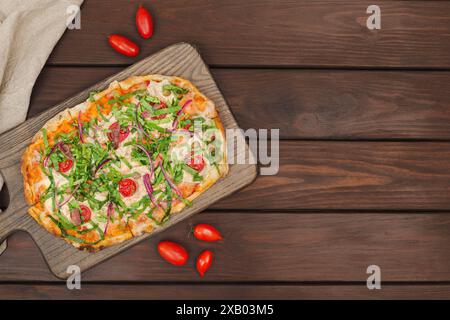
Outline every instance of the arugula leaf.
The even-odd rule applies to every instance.
[[[148,110],[152,110],[152,108],[148,101],[146,99],[142,98],[141,100],[140,98],[140,104],[144,109]],[[158,102],[159,104],[159,99]]]
[[[176,94],[185,94],[189,92],[189,90],[187,89],[182,88],[178,86],[174,85],[170,84],[172,85],[165,85],[163,86],[163,90],[165,90],[173,92]]]
[[[108,104],[113,104],[117,103],[121,104],[123,101],[136,95],[137,95],[141,94],[145,92],[145,89],[140,89],[121,95],[115,95],[115,98],[108,101]]]
[[[100,229],[98,225],[94,221],[90,220],[89,223],[94,227],[92,228],[96,229],[100,237],[100,240],[104,240],[104,235],[103,230]]]
[[[75,242],[82,244],[95,245],[99,243],[102,239],[95,242],[89,242],[79,238],[73,236],[66,233],[62,236],[64,237]]]
[[[75,225],[62,215],[60,211],[58,210],[56,213],[57,218],[58,216],[58,220],[64,228],[64,229],[69,230],[73,230],[77,228]]]
[[[164,114],[173,113],[180,110],[181,108],[181,106],[177,106],[179,105],[176,106],[155,110],[153,113],[154,116],[156,116]]]
[[[124,157],[120,157],[120,160],[125,163],[126,166],[130,169],[132,169],[132,166],[128,160]]]
[[[152,120],[153,123],[157,125],[161,124],[170,123],[168,122],[173,122],[174,116],[172,115],[170,115],[162,119],[160,119]]]
[[[145,95],[145,99],[144,97],[145,101],[146,101],[150,103],[158,104],[160,103],[160,99],[154,96],[148,95],[146,97]]]
[[[48,154],[50,152],[49,148],[49,144],[48,140],[47,131],[44,127],[42,130],[44,146],[44,154]]]
[[[176,165],[173,171],[174,171],[173,176],[173,180],[175,184],[176,184],[180,183],[183,179],[183,169],[181,165]]]
[[[91,102],[95,102],[95,98],[93,97],[100,91],[92,91],[91,93],[90,91],[89,97],[89,101]]]
[[[101,108],[99,104],[96,104],[97,112],[99,114],[103,121],[108,122],[108,120],[103,113],[102,114]]]
[[[162,133],[165,133],[166,131],[165,129],[151,122],[147,121],[144,123],[144,127],[151,131],[154,130],[156,130]]]
[[[98,214],[96,217],[97,218],[95,219],[101,223],[106,223],[108,220],[107,216],[105,215]]]

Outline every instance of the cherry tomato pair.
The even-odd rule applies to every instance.
[[[163,241],[159,243],[157,248],[159,253],[165,260],[174,265],[181,266],[187,262],[189,256],[186,249],[177,243],[169,241]],[[194,236],[200,240],[210,242],[224,239],[223,238],[219,231],[209,224],[199,224],[194,227]],[[196,266],[198,273],[203,277],[207,270],[211,267],[213,260],[214,253],[209,250],[205,250],[197,257]]]
[[[117,34],[111,34],[108,39],[111,46],[118,52],[126,56],[130,57],[134,57],[138,55],[140,50],[138,45],[131,40],[121,35]],[[142,38],[149,39],[153,34],[154,26],[152,17],[149,11],[140,5],[137,11],[135,20],[137,29]]]
[[[177,243],[169,241],[163,241],[159,243],[157,248],[160,255],[168,262],[176,266],[181,266],[185,265],[187,261],[189,256],[187,250],[183,247]],[[196,266],[198,273],[203,277],[206,272],[212,264],[213,258],[213,252],[209,250],[205,250],[197,257]]]

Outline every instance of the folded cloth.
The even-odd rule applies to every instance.
[[[67,21],[71,13],[70,6],[80,6],[84,0],[0,0],[0,134],[14,127],[25,120],[29,104],[32,89],[39,74],[55,45],[67,28]],[[0,253],[4,250],[6,242],[0,246]],[[3,185],[3,181],[0,174],[0,191]]]
[[[80,6],[83,0],[0,0],[0,133],[14,127],[25,120],[34,83],[55,45],[66,29],[66,21],[69,15],[69,6],[74,5]]]

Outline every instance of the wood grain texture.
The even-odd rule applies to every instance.
[[[185,1],[181,0],[149,1],[122,1],[96,0],[85,2],[82,8],[81,29],[66,32],[49,60],[50,64],[129,64],[170,44],[181,41],[191,42],[199,46],[208,64],[227,66],[269,65],[273,66],[340,67],[389,67],[450,68],[450,30],[450,3],[446,1],[383,1],[376,3],[381,7],[382,17],[381,31],[370,31],[366,26],[366,8],[374,2],[367,0],[328,0],[324,1],[292,0],[219,0],[215,1],[203,0]],[[107,36],[112,33],[121,33],[138,42],[142,49],[142,55],[134,60],[120,56],[107,45]],[[156,25],[155,35],[149,42],[138,38],[134,21],[136,7],[143,2],[153,13]]]
[[[301,282],[306,281],[321,282],[340,281],[365,282],[368,276],[365,271],[369,265],[378,265],[381,269],[382,282],[393,282],[448,281],[450,277],[450,261],[447,256],[450,249],[450,216],[448,212],[440,214],[420,213],[403,214],[389,213],[377,213],[365,214],[360,212],[328,213],[307,212],[303,213],[256,213],[228,212],[218,213],[208,212],[181,223],[151,239],[147,240],[82,274],[82,283],[91,282],[146,282],[156,284],[160,282],[180,283],[188,281],[198,283],[233,282]],[[0,282],[29,281],[58,281],[49,271],[38,249],[26,233],[16,233],[9,238],[8,249],[0,258]],[[186,267],[175,267],[162,260],[155,249],[159,240],[171,240],[181,243],[191,253]],[[190,227],[197,223],[211,223],[223,233],[225,240],[220,243],[205,243],[189,237]],[[195,257],[206,248],[215,251],[215,259],[212,267],[203,279],[198,276],[194,268]]]
[[[231,165],[227,176],[223,178],[199,196],[192,205],[173,217],[161,227],[154,230],[152,234],[143,235],[95,253],[90,253],[78,250],[61,239],[50,234],[35,222],[26,212],[27,206],[23,194],[23,183],[20,171],[20,159],[25,148],[35,133],[42,128],[45,122],[64,109],[72,107],[85,100],[91,90],[101,90],[108,86],[113,80],[122,80],[137,74],[150,74],[154,73],[176,75],[189,79],[207,96],[214,102],[219,113],[224,128],[234,128],[238,127],[225,101],[211,76],[207,67],[194,47],[185,43],[180,43],[167,48],[118,73],[39,115],[0,136],[0,171],[8,188],[10,196],[10,202],[8,207],[0,217],[0,241],[15,230],[24,230],[31,234],[43,253],[47,262],[53,273],[61,278],[67,277],[66,271],[67,266],[75,264],[79,266],[81,270],[85,270],[149,237],[153,236],[171,226],[203,210],[214,202],[232,193],[249,184],[255,179],[257,172],[256,165],[248,164]],[[241,151],[246,153],[247,146]]]
[[[450,1],[378,1],[382,14],[382,30],[369,32],[365,25],[369,0],[247,0],[194,0],[136,1],[85,0],[82,11],[82,30],[66,31],[34,89],[29,116],[45,111],[41,118],[19,128],[18,132],[0,137],[0,161],[3,175],[11,181],[18,175],[16,163],[28,140],[53,113],[48,108],[107,77],[147,55],[175,42],[188,41],[196,44],[209,64],[216,67],[212,71],[242,128],[280,128],[284,139],[383,140],[378,142],[286,141],[281,142],[281,166],[278,176],[259,177],[254,184],[218,203],[208,212],[195,216],[83,273],[83,290],[70,292],[50,271],[33,239],[23,231],[9,236],[8,248],[0,257],[0,298],[135,299],[218,299],[411,298],[448,299],[450,290],[450,214],[450,142],[386,142],[392,139],[449,140]],[[179,269],[166,264],[156,253],[155,246],[160,239],[176,240],[185,245],[191,254],[189,266]],[[107,36],[117,31],[138,41],[143,51],[139,57],[131,59],[118,55],[107,44]],[[141,2],[153,12],[156,23],[155,37],[147,41],[138,38],[134,24],[135,9]],[[191,225],[200,222],[212,223],[225,234],[224,243],[205,244],[188,237]],[[203,280],[195,274],[193,261],[198,252],[209,247],[217,254],[213,267]],[[382,290],[369,290],[365,287],[366,269],[369,264],[378,264],[382,271]],[[24,215],[8,221],[11,226],[21,225],[22,229],[38,227]],[[20,203],[20,185],[8,183],[12,205]],[[35,241],[52,242],[51,252],[59,247],[52,236],[41,234]]]
[[[4,241],[0,244],[0,256],[7,248],[7,241],[6,240]]]
[[[212,299],[235,300],[260,299],[264,300],[327,299],[450,299],[450,285],[429,284],[425,285],[416,284],[406,285],[399,285],[383,284],[381,290],[368,290],[364,284],[356,285],[305,285],[288,284],[284,285],[276,284],[272,285],[250,284],[225,284],[205,285],[175,284],[153,285],[149,284],[129,285],[103,285],[83,284],[81,290],[68,291],[65,285],[13,284],[1,284],[0,289],[0,298],[5,299],[81,299],[96,300],[100,297],[104,299],[133,299],[137,300],[144,299],[207,300]]]
[[[211,69],[213,74],[226,98],[240,126],[245,129],[252,128],[280,128],[281,138],[294,139],[345,139],[349,140],[366,139],[428,139],[439,140],[450,139],[450,114],[448,106],[450,99],[450,72],[372,71],[292,70],[230,69]],[[35,85],[28,116],[35,115],[108,76],[120,71],[121,67],[86,68],[66,67],[46,67]]]
[[[265,210],[328,209],[339,210],[352,209],[375,210],[450,210],[450,143],[442,142],[359,142],[313,141],[280,141],[280,168],[277,176],[259,176],[254,183],[230,197],[213,205],[213,209],[258,209]]]

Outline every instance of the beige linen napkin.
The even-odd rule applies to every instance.
[[[33,86],[39,74],[55,45],[66,29],[66,21],[70,15],[69,6],[74,5],[80,6],[84,0],[0,0],[0,134],[14,127],[25,120],[29,104],[30,97]],[[0,174],[0,190],[4,184]],[[0,254],[4,249],[4,243],[0,248]]]

